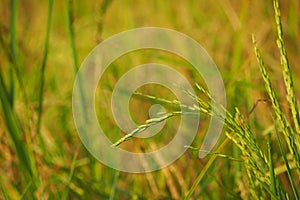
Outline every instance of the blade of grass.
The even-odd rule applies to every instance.
[[[4,118],[8,132],[13,144],[13,148],[16,154],[17,159],[20,165],[18,165],[21,176],[25,182],[21,182],[21,186],[22,186],[29,181],[33,183],[29,185],[28,191],[30,191],[26,193],[26,198],[33,198],[34,193],[39,183],[38,179],[38,175],[35,162],[32,143],[31,138],[29,138],[29,132],[25,126],[23,130],[18,118],[13,108],[14,106],[14,102],[15,82],[14,77],[16,77],[18,83],[20,88],[20,92],[24,102],[23,106],[25,115],[24,121],[28,120],[28,111],[27,107],[28,103],[27,97],[25,89],[20,71],[20,61],[18,55],[17,23],[18,5],[18,0],[10,0],[10,24],[9,33],[10,37],[9,42],[8,60],[10,61],[11,65],[9,70],[10,86],[9,90],[6,88],[3,77],[0,70],[0,94],[1,104],[3,112]],[[23,140],[24,137],[26,141]]]
[[[195,190],[198,186],[204,177],[206,173],[212,166],[214,162],[218,156],[215,154],[213,154],[208,161],[194,182],[188,193],[185,197],[184,200],[189,200],[194,192]],[[224,139],[224,140],[216,150],[216,152],[220,152],[225,146],[229,140],[228,137]]]
[[[269,164],[270,178],[270,182],[271,182],[270,186],[270,190],[276,195],[278,194],[277,192],[275,178],[274,167],[273,165],[272,154],[270,142],[270,138],[268,138],[268,143],[267,141],[268,149],[268,154],[269,160],[270,166]],[[271,197],[272,199],[276,199],[277,198]]]
[[[25,196],[27,192],[28,192],[31,185],[32,185],[32,181],[30,181],[25,188],[20,197],[20,200],[25,199],[26,199],[26,196]]]
[[[45,71],[48,54],[49,44],[50,35],[51,23],[52,16],[53,4],[54,0],[49,0],[48,3],[48,16],[46,28],[46,33],[44,45],[44,51],[42,63],[41,68],[41,75],[39,83],[40,84],[39,97],[38,103],[39,101],[38,110],[38,116],[36,133],[40,135],[40,130],[42,117],[43,105],[44,93],[45,75]]]
[[[15,64],[15,71],[18,71],[18,68],[16,67],[17,59],[17,45],[16,26],[17,11],[18,1],[16,0],[12,0],[10,5],[11,12],[9,13],[11,14],[10,17],[10,51],[11,59],[14,66]],[[13,100],[14,92],[14,77],[12,71],[12,69],[10,69],[10,89],[9,94],[10,104],[12,108],[14,104],[14,98]]]
[[[101,42],[102,41],[103,25],[103,18],[109,6],[112,2],[112,0],[104,0],[101,5],[99,12],[98,19],[98,24],[97,29],[98,35],[97,33],[98,37],[98,42]]]
[[[81,83],[82,80],[81,75],[80,73],[77,73],[79,69],[79,66],[77,54],[75,41],[74,26],[73,28],[74,17],[73,4],[74,4],[73,0],[68,0],[67,9],[67,22],[69,37],[70,41],[70,45],[72,53],[73,61],[74,72],[77,79],[78,83],[74,89],[79,90],[81,106],[81,108],[83,111],[84,118],[85,120],[88,119],[84,116],[87,116],[85,106],[85,98],[83,90],[83,87]]]
[[[116,188],[119,177],[120,172],[115,170],[114,171],[114,176],[112,184],[111,189],[109,200],[113,200],[115,197],[116,192]]]
[[[14,105],[14,97],[15,83],[14,79],[13,70],[11,67],[9,70],[10,86],[9,93],[8,97],[9,97],[10,106],[13,107]]]
[[[296,189],[295,183],[292,177],[292,173],[291,170],[286,154],[284,150],[283,143],[277,130],[276,128],[276,133],[278,141],[280,148],[281,153],[283,157],[286,167],[287,170],[286,171],[288,175],[288,178],[292,188],[294,195],[295,199],[298,200],[300,199],[297,197],[299,197],[298,193]]]
[[[74,70],[76,74],[79,68],[78,59],[76,49],[75,39],[73,23],[74,21],[74,15],[73,4],[73,0],[68,0],[67,9],[67,19],[68,31],[69,35],[70,43],[72,54],[74,66]]]
[[[78,155],[78,150],[77,150],[74,155],[72,161],[70,170],[68,179],[66,183],[66,187],[64,191],[63,198],[61,199],[66,199],[64,200],[68,199],[71,182],[75,171],[76,163]]]
[[[4,116],[4,118],[8,131],[13,143],[14,147],[20,166],[20,171],[24,177],[24,179],[28,181],[28,180],[32,178],[36,179],[37,175],[37,173],[33,155],[29,149],[26,144],[22,139],[22,130],[19,123],[17,118],[11,107],[7,98],[4,91],[6,91],[1,72],[0,73],[0,94],[1,104]]]
[[[9,200],[10,198],[8,195],[8,193],[6,189],[2,187],[1,188],[2,198],[6,199],[4,200]]]
[[[10,60],[12,63],[12,67],[15,73],[18,82],[21,89],[21,92],[23,96],[26,106],[28,102],[27,97],[24,86],[19,69],[19,62],[17,54],[18,49],[17,48],[18,44],[17,35],[17,22],[18,4],[18,0],[11,0],[10,3],[10,39],[9,43],[10,49]],[[10,95],[12,99],[11,100],[11,104],[13,107],[13,99],[14,93],[13,95],[14,90],[13,85],[14,87],[14,80],[12,74],[10,77],[11,86]]]

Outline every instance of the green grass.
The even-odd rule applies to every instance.
[[[95,3],[76,0],[58,1],[50,0],[36,4],[32,1],[4,0],[0,7],[0,175],[0,199],[205,199],[299,199],[300,181],[300,116],[297,101],[299,97],[299,54],[300,50],[299,5],[298,0],[268,2],[243,0],[238,6],[234,1],[212,1],[203,3],[199,1],[161,1],[105,0]],[[147,152],[161,147],[168,143],[176,130],[180,116],[201,112],[200,128],[194,141],[183,155],[169,167],[150,173],[133,174],[116,171],[100,163],[87,152],[80,140],[73,121],[71,105],[73,81],[82,61],[97,43],[116,33],[132,28],[145,26],[157,26],[171,28],[185,33],[201,43],[215,61],[224,79],[228,105],[227,109],[217,104],[217,109],[211,109],[215,101],[210,95],[203,80],[188,62],[177,56],[164,52],[149,50],[133,52],[114,61],[99,82],[95,98],[97,114],[101,126],[115,145],[134,152]],[[120,77],[135,65],[154,62],[170,65],[184,75],[194,86],[196,95],[186,90],[186,97],[197,101],[199,105],[187,106],[178,101],[168,90],[153,85],[140,87],[131,99],[129,108],[133,119],[139,124],[138,128],[126,135],[116,126],[110,110],[110,100],[113,88]],[[199,159],[198,154],[211,116],[225,118],[224,132],[217,145],[205,158]],[[160,133],[148,139],[140,139],[132,137],[163,121],[167,122]],[[158,103],[163,105],[167,112],[149,120],[148,111],[150,106]],[[180,107],[185,107],[187,111],[180,111]],[[226,112],[222,116],[218,110]]]
[[[37,134],[40,134],[40,130],[42,118],[43,104],[44,98],[44,94],[45,76],[45,71],[48,54],[49,48],[49,43],[51,26],[52,16],[53,5],[54,1],[53,0],[49,0],[48,13],[48,17],[47,21],[46,32],[44,48],[44,53],[41,68],[41,72],[39,96],[38,116],[37,125],[37,131],[36,129]]]

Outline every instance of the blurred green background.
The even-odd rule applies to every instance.
[[[81,1],[77,0],[49,1],[30,1],[2,0],[0,4],[0,70],[3,93],[2,101],[7,100],[9,109],[5,111],[3,104],[0,114],[0,198],[15,199],[23,198],[29,199],[180,199],[185,196],[210,157],[199,159],[196,152],[188,151],[178,160],[170,166],[156,172],[144,174],[132,174],[115,171],[99,163],[86,151],[77,134],[72,116],[72,89],[76,71],[84,59],[98,43],[115,34],[132,28],[152,26],[168,28],[184,33],[198,41],[207,51],[218,67],[223,77],[227,94],[228,110],[233,111],[236,106],[245,114],[249,112],[256,100],[266,98],[262,80],[254,53],[251,35],[254,34],[262,51],[273,82],[279,94],[284,109],[286,102],[283,98],[285,93],[279,59],[279,52],[276,45],[276,29],[272,1],[222,0],[211,1],[193,0],[188,1],[172,0],[143,0]],[[112,118],[110,107],[111,92],[118,79],[132,67],[149,61],[167,64],[177,69],[189,79],[191,84],[203,82],[201,78],[181,59],[168,53],[149,51],[137,52],[122,57],[112,64],[99,83],[99,95],[104,98],[96,104],[99,120],[113,141],[123,136]],[[243,178],[241,166],[228,159],[218,158],[194,193],[193,199],[232,199],[247,198],[247,191]],[[296,95],[300,92],[299,76],[300,34],[300,2],[296,0],[280,0],[286,47],[294,76]],[[264,148],[263,133],[274,123],[270,104],[259,104],[249,119],[249,125],[257,132],[258,141]],[[131,115],[138,123],[142,123],[148,118],[148,110],[153,102],[140,98],[133,98],[130,104]],[[144,145],[140,138],[130,141],[124,147],[139,152],[146,148],[163,146],[169,139],[168,134]],[[170,92],[154,85],[142,88],[138,91],[169,99],[175,98]],[[198,134],[193,146],[200,146],[209,118],[203,117]],[[18,151],[27,153],[32,172],[27,172],[20,159],[22,155]],[[238,156],[238,150],[229,142],[221,153]],[[176,119],[167,123],[165,133],[176,128]],[[44,51],[48,25],[49,29],[48,51]],[[282,181],[286,181],[286,175],[282,174]],[[15,147],[20,142],[24,147]],[[226,137],[222,135],[221,142]]]

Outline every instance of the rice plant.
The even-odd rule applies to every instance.
[[[300,51],[299,42],[300,5],[297,0],[285,1],[273,0],[273,6],[270,2],[254,1],[250,4],[247,0],[242,0],[239,5],[230,0],[208,1],[204,4],[198,1],[129,1],[107,0],[93,2],[73,0],[61,1],[48,0],[36,4],[32,1],[4,0],[0,6],[0,172],[0,199],[205,199],[299,199],[300,181],[300,129],[299,98],[299,74],[297,66]],[[194,114],[202,113],[197,135],[193,143],[184,147],[188,150],[177,160],[169,166],[155,172],[142,174],[131,174],[112,169],[98,162],[84,147],[77,133],[73,121],[71,107],[73,82],[83,60],[95,45],[112,35],[128,29],[145,26],[167,27],[185,33],[201,43],[213,57],[219,67],[224,79],[227,95],[228,108],[220,106],[207,90],[202,78],[198,76],[191,65],[183,59],[167,53],[148,50],[123,56],[114,62],[99,82],[101,102],[95,96],[97,116],[115,148],[122,148],[139,153],[153,151],[165,145],[178,125],[180,117],[185,116],[193,118]],[[182,89],[187,99],[191,99],[198,104],[186,105],[161,88],[157,89],[153,86],[139,88],[132,96],[131,114],[139,125],[126,135],[116,125],[109,109],[111,93],[119,78],[132,66],[147,62],[156,62],[172,65],[194,84],[195,93]],[[210,151],[200,148],[210,117],[224,119],[224,132],[214,149]],[[165,123],[164,129],[153,138],[147,139],[133,137],[161,123]],[[147,110],[153,104],[162,104],[167,110],[150,119]],[[208,154],[199,160],[198,153]],[[158,157],[156,161],[160,162],[164,159]]]

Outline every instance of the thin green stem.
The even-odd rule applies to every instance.
[[[298,200],[299,198],[298,193],[296,189],[295,183],[293,179],[291,170],[290,165],[287,158],[286,153],[284,150],[283,143],[277,130],[276,129],[276,134],[280,148],[281,153],[283,157],[287,170],[286,171],[288,175],[289,181],[291,185],[294,195],[295,199]]]
[[[42,116],[43,106],[44,94],[45,76],[45,70],[47,61],[49,45],[50,34],[51,24],[52,15],[53,5],[54,0],[49,0],[48,3],[48,16],[46,28],[46,33],[44,47],[44,53],[41,68],[41,75],[39,83],[40,83],[39,97],[38,114],[37,126],[36,133],[40,135],[40,131]]]
[[[70,43],[73,59],[73,64],[75,73],[77,73],[77,72],[79,68],[78,59],[76,50],[75,37],[73,24],[74,20],[73,0],[68,0],[67,11],[68,11],[68,15],[67,20],[68,18],[68,29],[70,41]]]
[[[11,0],[10,3],[10,39],[9,43],[10,49],[10,60],[12,63],[12,67],[15,73],[18,82],[21,89],[21,92],[23,96],[26,106],[28,103],[28,101],[21,75],[19,67],[18,53],[18,49],[17,28],[17,24],[18,4],[18,0]],[[14,77],[11,72],[10,78],[10,82],[11,86],[9,93],[10,97],[10,103],[13,108],[14,100]]]
[[[204,177],[207,172],[212,166],[214,162],[218,156],[219,155],[213,154],[208,161],[204,167],[201,171],[200,173],[193,184],[188,193],[185,197],[184,200],[189,200],[196,189]],[[216,152],[220,152],[225,146],[228,142],[229,140],[230,139],[226,138],[225,139],[221,144],[216,150]]]

